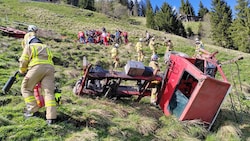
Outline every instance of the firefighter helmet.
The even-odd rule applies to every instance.
[[[39,29],[34,25],[29,25],[28,27],[28,31],[31,32],[35,32]]]
[[[200,38],[196,38],[195,40],[195,44],[200,44],[201,43],[199,39]]]
[[[119,46],[118,42],[117,44],[116,42],[115,47],[118,48]]]
[[[158,59],[158,55],[157,54],[153,54],[151,57],[152,62],[153,61],[157,61]]]

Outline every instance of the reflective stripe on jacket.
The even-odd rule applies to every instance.
[[[154,61],[150,61],[149,66],[150,67],[151,67],[155,70],[160,71],[160,68],[158,62]],[[155,80],[150,82],[153,84],[158,84],[161,82],[159,81]]]
[[[24,39],[22,41],[22,45],[23,49],[26,45],[30,44],[28,43],[30,38],[30,37],[35,36],[35,32],[27,32],[29,33],[25,34]]]
[[[118,55],[118,49],[114,47],[111,51],[111,57],[114,58]]]
[[[19,67],[21,72],[26,72],[28,68],[39,64],[47,64],[54,65],[54,64],[52,60],[53,56],[51,52],[50,47],[49,49],[46,45],[39,43],[33,43],[25,47],[22,54],[21,58],[19,59],[20,63],[20,65]]]
[[[154,47],[155,43],[155,42],[151,40],[149,43],[150,50],[155,50],[155,45]]]
[[[136,46],[136,50],[137,52],[142,51],[142,43],[141,42],[137,42]]]

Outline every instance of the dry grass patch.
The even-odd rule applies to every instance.
[[[117,103],[112,103],[115,104],[110,106],[110,111],[111,109],[113,113],[114,112],[116,117],[125,118],[131,113],[135,110],[133,108],[129,106],[125,106]]]
[[[98,115],[105,119],[109,119],[114,117],[114,115],[110,112],[106,110],[102,109],[92,109],[88,111],[90,112],[90,114]]]
[[[140,121],[137,126],[139,133],[143,135],[147,135],[146,136],[150,134],[154,134],[159,125],[156,119],[154,119],[147,117],[142,117],[141,116]]]
[[[216,137],[217,139],[222,141],[235,140],[235,141],[240,140],[242,132],[241,131],[234,123],[230,122],[226,122],[225,125],[220,127],[216,135]]]
[[[66,141],[92,141],[97,139],[98,138],[98,134],[94,131],[92,131],[88,128],[84,128],[81,132],[78,132],[71,135],[70,137],[65,140]]]

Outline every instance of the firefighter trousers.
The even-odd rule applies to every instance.
[[[46,64],[41,64],[31,67],[25,76],[22,82],[21,91],[23,97],[26,104],[27,111],[31,113],[37,112],[39,109],[34,96],[34,89],[35,85],[39,82],[41,82],[41,87],[43,91],[44,89],[44,96],[46,111],[46,119],[56,119],[57,117],[56,104],[54,92],[55,84],[54,70],[54,66]]]
[[[156,103],[157,99],[157,88],[152,88],[151,92],[150,103]]]
[[[143,51],[139,51],[137,52],[138,56],[137,60],[141,62],[142,62],[144,58],[144,54]]]

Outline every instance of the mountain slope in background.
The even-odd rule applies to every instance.
[[[84,96],[80,97],[73,94],[72,89],[75,83],[82,76],[82,60],[83,56],[87,56],[89,62],[94,63],[100,60],[105,69],[109,69],[110,61],[109,53],[111,48],[100,45],[83,45],[76,42],[78,30],[95,29],[100,30],[104,27],[113,34],[116,29],[126,30],[129,34],[129,45],[120,45],[121,65],[123,65],[129,60],[135,60],[136,56],[134,47],[139,38],[144,37],[146,29],[154,36],[159,44],[158,48],[160,59],[161,70],[165,69],[163,61],[163,57],[165,49],[162,43],[164,37],[170,38],[174,44],[175,50],[186,53],[191,56],[194,51],[193,40],[186,39],[181,37],[145,28],[143,19],[139,19],[135,18],[134,20],[141,24],[131,24],[131,20],[110,18],[101,14],[64,5],[36,2],[23,2],[15,0],[6,0],[0,2],[1,26],[26,27],[25,24],[35,24],[40,28],[39,35],[44,42],[53,48],[56,70],[56,84],[62,91],[62,105],[58,106],[58,120],[57,124],[51,126],[47,126],[44,120],[45,116],[45,109],[39,109],[43,114],[40,118],[25,120],[22,113],[25,105],[20,93],[20,85],[22,77],[18,78],[18,82],[14,84],[9,95],[0,95],[0,140],[109,140],[173,140],[249,140],[250,135],[249,116],[247,105],[249,101],[242,101],[246,103],[239,105],[237,97],[237,90],[233,89],[232,96],[236,109],[232,109],[230,98],[228,96],[216,121],[212,131],[206,131],[204,127],[198,123],[194,122],[179,122],[174,116],[167,117],[158,109],[149,105],[149,100],[147,97],[142,99],[139,103],[133,102],[134,98],[127,98],[117,101],[91,96]],[[1,60],[0,65],[0,86],[3,86],[7,80],[18,68],[18,64],[17,60],[21,54],[22,49],[20,45],[21,40],[0,35],[0,56]],[[209,45],[204,41],[205,45],[209,51],[219,50],[218,59],[223,62],[231,59],[240,55],[244,56],[244,60],[239,62],[241,81],[244,87],[242,91],[246,96],[249,85],[249,64],[247,60],[250,58],[248,54],[230,50],[226,50],[217,46]],[[223,68],[230,81],[238,80],[235,72],[238,68],[234,65],[225,65]],[[145,65],[149,64],[150,50],[146,47],[145,51],[146,55]],[[123,71],[123,66],[117,70]],[[237,87],[240,82],[236,82]],[[231,79],[230,76],[236,76]]]

